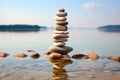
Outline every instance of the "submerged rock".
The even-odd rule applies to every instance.
[[[120,62],[120,57],[118,56],[111,56],[107,58],[114,61]]]
[[[50,61],[53,65],[53,67],[55,67],[59,69],[63,69],[66,65],[72,64],[74,62],[69,58],[64,58],[64,57],[60,59],[55,61],[54,59],[54,61]]]
[[[35,52],[33,52],[30,57],[35,58],[33,59],[38,59],[40,57],[39,53]]]
[[[27,55],[23,53],[15,53],[17,54],[12,54],[12,56],[16,57],[23,58],[27,57]]]
[[[61,54],[57,53],[53,53],[49,55],[49,59],[52,60],[60,60],[63,56]]]
[[[89,59],[88,55],[80,54],[74,54],[72,57],[72,58],[77,59]]]
[[[89,54],[89,58],[92,60],[96,60],[100,57],[94,52],[93,52]]]

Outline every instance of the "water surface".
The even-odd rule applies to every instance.
[[[52,66],[53,65],[48,62],[48,59],[43,53],[47,51],[50,46],[52,46],[52,38],[53,30],[51,29],[46,31],[32,32],[0,32],[0,51],[2,51],[6,52],[10,54],[19,53],[25,53],[29,56],[26,58],[18,58],[10,56],[9,56],[5,58],[0,58],[0,80],[48,80],[51,78]],[[87,80],[102,80],[103,74],[109,77],[112,75],[114,76],[114,79],[117,78],[120,73],[120,64],[119,62],[115,62],[107,59],[106,57],[113,55],[117,55],[120,56],[120,33],[109,32],[105,32],[99,31],[95,29],[91,30],[87,29],[89,30],[70,29],[69,31],[70,33],[69,35],[70,37],[65,45],[73,47],[74,50],[68,54],[71,56],[76,53],[81,53],[88,54],[93,51],[98,54],[101,58],[96,61],[88,60],[79,60],[71,59],[73,60],[73,64],[66,66],[65,68],[68,74],[68,79],[73,80],[77,80],[81,79],[83,80],[84,78]],[[28,50],[34,50],[38,52],[42,56],[38,59],[34,59],[30,58],[30,53],[25,51],[27,51]],[[104,80],[108,80],[107,79],[104,75]]]

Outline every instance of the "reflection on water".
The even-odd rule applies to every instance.
[[[53,64],[52,73],[52,79],[55,80],[67,80],[68,78],[67,72],[64,68],[65,66],[73,63],[72,60],[71,60],[68,58],[62,58],[58,60],[48,60],[51,61],[49,62]]]

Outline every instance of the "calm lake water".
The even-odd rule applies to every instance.
[[[48,59],[43,53],[49,50],[47,49],[53,44],[52,39],[53,29],[49,29],[45,31],[33,32],[0,32],[0,51],[6,52],[10,54],[19,53],[26,53],[28,56],[30,53],[25,51],[30,50],[34,50],[40,53],[41,57],[38,59],[33,59],[29,57],[21,59],[22,58],[17,58],[10,56],[9,56],[5,58],[0,58],[0,80],[50,80],[51,78],[52,64],[49,64]],[[106,74],[106,72],[110,72],[109,76],[114,74],[120,73],[120,63],[109,60],[103,57],[107,57],[112,55],[116,55],[120,56],[120,33],[112,32],[107,32],[99,31],[95,29],[69,29],[69,33],[70,31],[68,42],[66,42],[66,45],[72,47],[74,50],[68,54],[71,56],[76,53],[80,53],[89,54],[90,52],[94,52],[98,54],[101,58],[100,59],[96,61],[86,60],[77,60],[71,59],[73,60],[73,64],[66,66],[66,71],[67,69],[68,75],[70,80],[80,80],[76,78],[81,76],[79,76],[80,74],[83,79],[85,75],[86,76],[88,77],[84,80],[98,80],[94,78],[97,76],[93,76],[94,72],[98,72],[104,74]]]

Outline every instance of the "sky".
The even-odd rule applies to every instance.
[[[51,27],[55,26],[55,19],[54,19],[56,15],[57,10],[61,8],[64,8],[67,13],[68,13],[67,20],[69,23],[69,25],[67,26],[74,27],[90,27],[94,28],[105,25],[111,25],[120,24],[120,0],[0,0],[0,25],[6,24],[4,25],[13,24],[24,24],[37,25]]]

